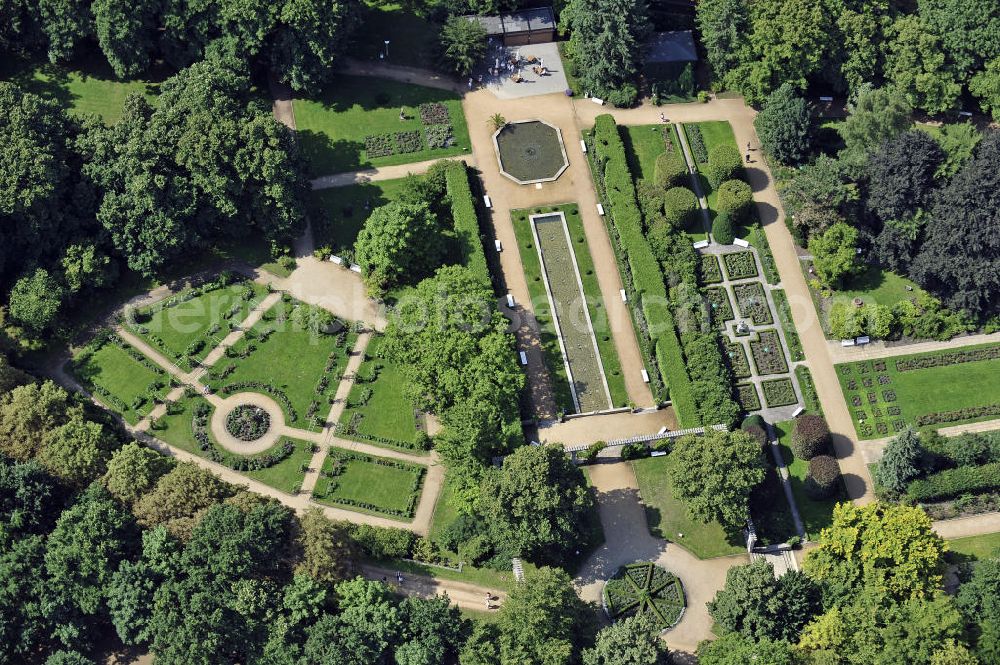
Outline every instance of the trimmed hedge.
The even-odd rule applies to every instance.
[[[666,191],[663,198],[665,217],[669,224],[677,228],[684,228],[693,222],[699,209],[699,205],[696,195],[688,187],[677,186]]]
[[[471,189],[466,164],[457,162],[450,162],[445,172],[446,190],[451,203],[451,210],[456,234],[460,242],[464,263],[488,289],[492,285],[480,235],[479,221]]]
[[[834,457],[827,455],[818,455],[809,460],[809,469],[805,483],[805,491],[811,498],[820,500],[829,498],[836,493],[840,476],[839,465]]]
[[[829,428],[823,416],[809,414],[798,417],[794,422],[792,437],[792,448],[797,458],[807,460],[825,453],[829,450],[831,443],[831,437]]]
[[[741,180],[727,180],[720,185],[718,189],[717,208],[720,215],[725,214],[731,215],[733,220],[739,223],[746,223],[749,219],[753,201],[752,191],[749,185]]]
[[[741,179],[743,166],[740,154],[734,146],[726,144],[721,144],[713,147],[709,152],[705,173],[712,187],[717,188],[726,181],[736,179]]]
[[[712,235],[716,243],[724,245],[728,245],[732,244],[735,238],[735,232],[730,214],[720,211],[713,222],[712,227]]]
[[[992,463],[987,465],[958,467],[933,474],[923,479],[914,480],[908,485],[906,493],[911,499],[922,502],[947,499],[967,494],[983,493],[1000,489],[1000,463]]]
[[[949,352],[896,361],[896,370],[901,372],[980,361],[992,360],[1000,358],[1000,345],[990,347],[968,350]]]
[[[655,344],[656,358],[668,387],[669,393],[678,422],[681,428],[697,426],[700,422],[696,405],[692,396],[691,387],[680,345],[675,332],[671,331],[669,335],[662,336]]]
[[[688,168],[685,160],[679,151],[667,151],[657,156],[654,167],[654,180],[656,184],[665,189],[671,187],[684,185],[687,181],[689,174]]]

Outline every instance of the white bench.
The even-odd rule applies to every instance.
[[[528,362],[526,354],[524,351],[519,352],[519,353],[521,365],[524,366],[528,364]]]
[[[598,105],[604,105],[604,100],[596,97],[591,97],[591,101]]]
[[[605,212],[602,203],[598,202],[596,205],[597,210],[600,216],[604,216]]]
[[[620,295],[623,303],[624,303],[628,302],[627,298],[627,294],[625,290],[626,289],[620,289]]]
[[[351,264],[350,266],[350,270],[356,273],[362,273],[361,268],[359,265],[355,264]]]
[[[343,260],[340,256],[331,255],[330,260],[332,262],[336,264],[337,265],[341,265],[343,264]]]
[[[663,451],[652,451],[650,454],[651,457],[658,457],[667,455],[667,452]]]
[[[832,103],[834,98],[831,96],[820,96],[819,99],[822,102],[828,103]]]
[[[856,339],[856,344],[859,345],[865,345],[870,343],[870,337],[868,336],[861,336],[857,338]]]
[[[499,239],[495,239],[495,248],[498,253],[503,251],[501,242]]]
[[[842,347],[852,347],[856,345],[856,341],[852,338],[850,339],[842,339],[841,342]]]
[[[749,243],[749,242],[743,239],[737,238],[735,239],[734,240],[734,244],[740,247],[744,248],[748,248],[750,244]]]
[[[581,149],[583,153],[587,153],[587,146],[585,140],[581,139],[580,141]]]
[[[793,412],[792,416],[793,418],[797,417],[802,414],[805,410],[805,408],[801,406],[800,406]]]
[[[515,305],[515,301],[513,295],[508,293],[506,296],[508,307],[513,308]]]
[[[698,249],[705,248],[709,246],[709,241],[707,240],[704,240],[693,243],[693,248]]]
[[[649,377],[648,373],[646,369],[641,369],[641,373],[643,380],[645,383],[649,383]]]
[[[488,195],[484,195],[483,197],[485,206],[487,209],[491,209],[492,207],[491,199]]]

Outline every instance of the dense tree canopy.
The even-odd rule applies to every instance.
[[[571,30],[570,49],[573,59],[580,70],[580,77],[586,89],[596,96],[609,99],[617,105],[631,105],[637,97],[636,80],[642,65],[642,52],[649,29],[646,0],[570,0],[563,10],[561,19]]]
[[[755,128],[765,152],[780,163],[789,164],[796,164],[805,159],[809,151],[812,120],[805,99],[799,95],[791,84],[785,83],[768,96],[754,122]]]
[[[393,202],[375,209],[367,219],[358,236],[355,247],[355,259],[361,268],[369,290],[377,294],[400,284],[414,284],[440,263],[444,245],[439,222],[426,203]]]
[[[749,512],[749,494],[764,480],[764,462],[760,447],[751,436],[742,431],[718,432],[713,430],[700,437],[689,436],[678,439],[670,456],[668,471],[675,496],[684,502],[689,516],[704,522],[717,520],[727,528],[738,529],[745,525]]]

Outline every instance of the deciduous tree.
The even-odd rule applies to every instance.
[[[809,154],[812,123],[808,107],[805,100],[790,83],[784,83],[768,96],[753,123],[765,152],[780,163],[794,165],[804,160]]]

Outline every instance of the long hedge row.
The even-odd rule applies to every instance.
[[[660,373],[666,380],[671,400],[681,426],[698,425],[697,409],[691,396],[691,389],[673,319],[668,306],[668,296],[660,266],[643,232],[642,217],[634,185],[627,161],[625,148],[613,116],[606,114],[597,117],[595,121],[593,145],[595,163],[609,206],[609,212],[620,242],[633,288],[637,296],[648,335]]]
[[[461,161],[450,162],[446,172],[446,190],[450,200],[455,232],[459,238],[462,250],[464,264],[475,273],[478,278],[482,279],[485,286],[489,287],[491,283],[487,262],[482,243],[476,205],[471,189],[466,165]]]
[[[972,494],[1000,490],[1000,463],[991,463],[978,466],[964,466],[938,472],[925,478],[912,481],[906,489],[907,496],[916,501],[925,501],[942,500],[957,497],[967,493]]]

